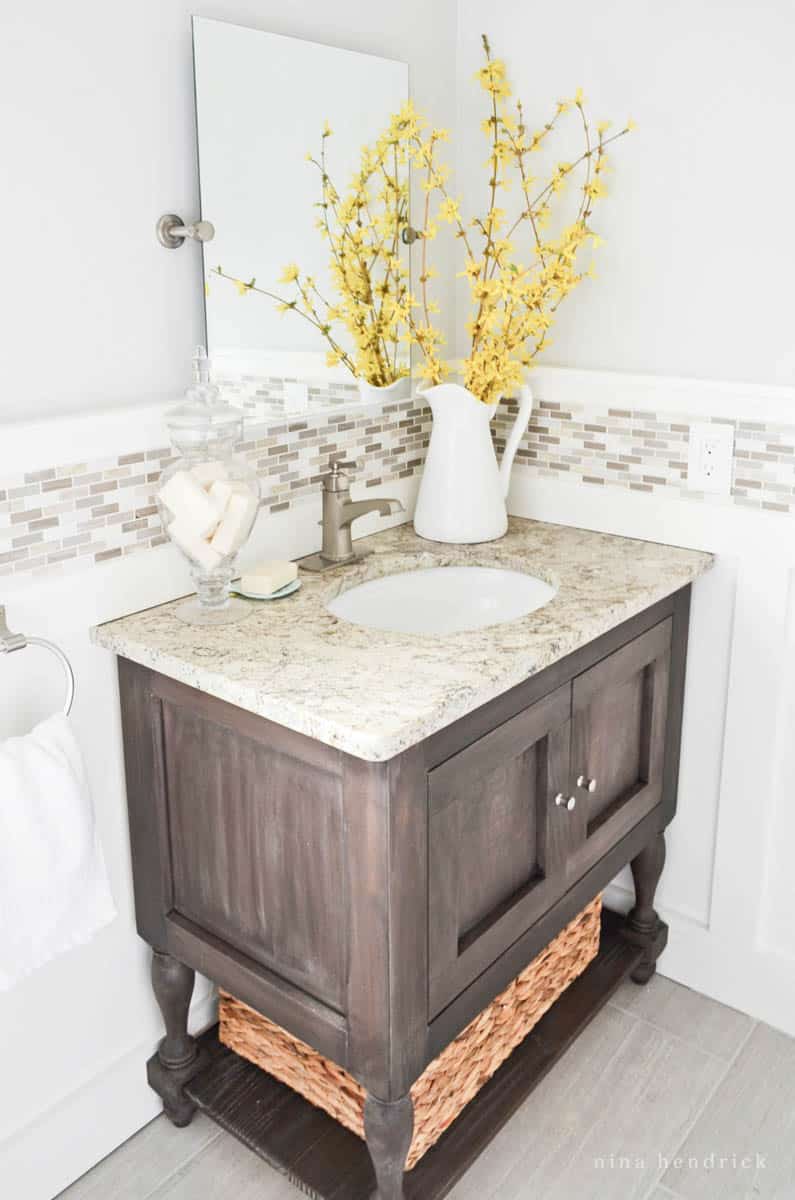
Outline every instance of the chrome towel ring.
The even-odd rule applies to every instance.
[[[0,605],[0,652],[9,653],[19,650],[31,645],[38,645],[52,652],[59,660],[64,671],[66,686],[66,699],[62,710],[64,715],[68,716],[71,710],[74,696],[75,685],[74,674],[68,658],[58,646],[48,640],[36,637],[27,637],[21,634],[12,633],[7,626],[4,606]]]

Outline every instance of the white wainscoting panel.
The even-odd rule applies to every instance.
[[[782,651],[783,684],[778,713],[774,770],[778,786],[772,800],[772,811],[764,857],[767,866],[758,932],[759,950],[780,956],[791,963],[791,969],[795,972],[795,923],[794,892],[795,858],[785,848],[795,849],[795,578],[795,571],[788,572],[788,595],[785,642]]]
[[[793,676],[792,574],[795,569],[795,522],[790,515],[746,512],[692,501],[645,495],[623,498],[619,490],[560,482],[523,467],[514,469],[510,498],[510,511],[523,516],[713,551],[718,557],[713,571],[694,584],[677,820],[668,835],[668,861],[659,891],[661,911],[671,927],[669,945],[660,963],[661,973],[795,1035],[795,966],[791,915],[795,909],[795,872],[792,868]],[[625,908],[632,904],[632,881],[626,871],[609,888],[608,903]]]

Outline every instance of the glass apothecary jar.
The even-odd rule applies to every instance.
[[[202,348],[194,357],[194,385],[188,392],[184,403],[166,414],[166,423],[178,458],[163,472],[155,498],[164,530],[189,561],[197,593],[177,608],[176,614],[187,623],[218,625],[237,622],[250,614],[253,606],[229,595],[237,556],[252,531],[259,505],[260,487],[257,475],[245,459],[235,454],[235,446],[242,438],[243,414],[219,400],[217,388],[210,384],[206,356]]]

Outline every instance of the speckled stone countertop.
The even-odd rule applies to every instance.
[[[243,623],[212,628],[186,625],[173,614],[174,602],[100,626],[93,634],[95,642],[133,661],[363,759],[377,762],[389,759],[694,580],[712,564],[710,554],[514,518],[506,536],[497,542],[471,546],[451,546],[420,540],[406,524],[355,543],[373,551],[371,558],[321,575],[302,574],[302,588],[288,599],[261,603]],[[557,587],[557,594],[545,607],[511,622],[469,632],[437,636],[383,632],[350,624],[331,615],[324,606],[332,597],[366,579],[412,569],[450,564],[509,567],[531,573]]]

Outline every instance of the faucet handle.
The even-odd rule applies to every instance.
[[[347,490],[348,483],[343,471],[357,469],[359,465],[357,461],[344,461],[336,460],[330,464],[329,472],[323,478],[323,486],[325,490],[333,492]]]

